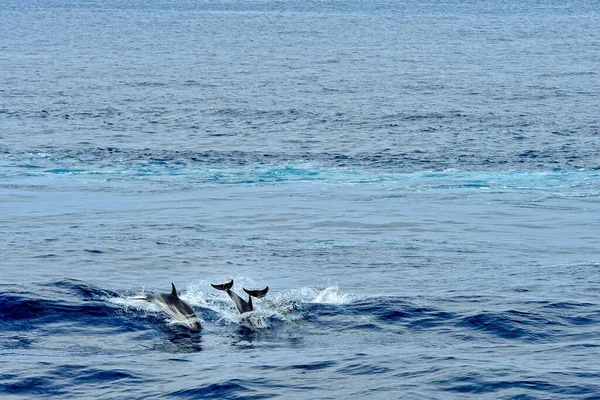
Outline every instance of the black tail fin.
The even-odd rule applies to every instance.
[[[222,284],[218,284],[216,285],[211,283],[211,286],[216,289],[219,290],[226,290],[224,291],[231,289],[233,285],[233,280],[232,280],[228,283]]]
[[[243,288],[244,291],[250,296],[258,298],[262,298],[265,297],[269,289],[269,287],[268,286],[261,290],[250,290]]]

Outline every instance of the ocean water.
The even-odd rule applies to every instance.
[[[186,399],[468,399],[600,399],[600,9],[596,1],[176,0],[0,0],[0,398]],[[169,292],[172,281],[203,323],[200,333],[191,333],[153,305],[132,299],[146,293]],[[209,285],[234,279],[234,289],[271,287],[252,313],[240,316],[227,296]]]

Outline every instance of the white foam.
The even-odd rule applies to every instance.
[[[313,299],[312,303],[327,304],[345,304],[349,303],[353,300],[353,296],[340,292],[339,286],[335,285],[326,288],[317,294],[317,296]]]
[[[201,317],[202,311],[197,308],[213,311],[219,317],[214,321],[218,324],[233,325],[242,325],[252,329],[267,329],[272,327],[273,322],[292,323],[303,318],[301,312],[302,304],[329,304],[338,305],[347,304],[355,300],[355,296],[341,291],[338,286],[334,285],[321,289],[305,287],[282,292],[269,293],[264,299],[252,299],[256,310],[241,315],[227,294],[223,291],[212,290],[207,293],[204,289],[211,286],[206,280],[190,284],[179,293],[180,298],[195,308],[200,322],[205,323]],[[161,313],[162,311],[159,307],[139,298],[149,294],[145,288],[133,296],[118,296],[106,300],[121,307],[126,311],[133,309],[149,313]],[[234,291],[239,292],[241,287],[257,287],[254,281],[245,277],[236,277]],[[168,319],[173,324],[181,324],[181,322]]]
[[[120,306],[126,310],[130,308],[140,309],[146,311],[156,311],[160,310],[160,308],[148,302],[141,299],[146,295],[145,289],[142,289],[142,291],[134,296],[126,296],[112,297],[105,299],[109,302]]]

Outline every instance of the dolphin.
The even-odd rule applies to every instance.
[[[268,286],[261,290],[250,290],[243,288],[244,291],[249,295],[249,299],[247,302],[234,292],[231,289],[233,285],[233,279],[229,283],[221,284],[211,284],[212,287],[218,290],[222,290],[226,292],[230,297],[236,306],[241,315],[242,314],[248,312],[253,311],[252,297],[261,298],[265,297],[269,289]]]
[[[179,298],[174,284],[172,283],[172,292],[163,294],[152,294],[145,296],[134,297],[135,300],[145,300],[159,307],[176,320],[180,321],[186,327],[192,331],[196,332],[200,330],[200,323],[193,309],[186,302]]]

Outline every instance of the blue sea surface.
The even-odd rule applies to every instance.
[[[51,398],[316,399],[600,399],[600,71],[600,9],[596,1],[186,0],[0,0],[0,398],[12,399]],[[170,291],[172,281],[203,323],[200,333],[191,332],[153,305],[134,297]],[[255,311],[240,316],[226,294],[209,286],[234,279],[234,291],[270,287],[267,297],[255,301]]]

